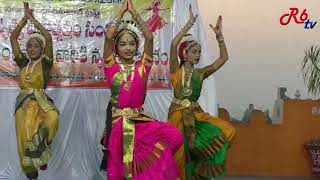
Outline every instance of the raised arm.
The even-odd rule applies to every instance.
[[[44,37],[45,39],[45,55],[50,59],[48,60],[53,60],[53,50],[52,37],[49,31],[45,29],[39,21],[35,19],[34,15],[33,14],[32,9],[29,8],[29,4],[26,2],[24,2],[24,5],[25,13],[29,20],[34,24],[35,28],[37,28]]]
[[[191,27],[192,27],[196,20],[198,16],[197,14],[195,17],[192,11],[191,5],[190,4],[189,9],[190,17],[187,23],[186,24],[175,37],[172,42],[171,44],[170,55],[170,72],[173,73],[179,66],[178,58],[177,53],[177,49],[179,44],[183,37],[184,36],[185,36]]]
[[[18,38],[22,30],[25,26],[27,23],[27,19],[29,19],[25,16],[24,16],[17,25],[13,31],[10,37],[11,44],[13,53],[15,57],[18,57],[20,52],[20,46],[18,42]]]
[[[126,11],[127,11],[128,5],[128,0],[124,0],[122,7],[115,17],[108,26],[107,31],[105,37],[104,48],[103,57],[105,64],[105,66],[109,66],[108,67],[114,64],[115,59],[113,54],[114,42],[113,40],[117,32],[118,28],[121,23],[122,18]]]
[[[143,64],[147,64],[151,65],[153,61],[153,56],[152,58],[153,52],[153,35],[146,23],[140,16],[134,8],[132,2],[132,0],[128,0],[128,11],[132,14],[133,18],[137,23],[144,36],[145,39],[144,50],[142,61]]]
[[[220,56],[211,64],[201,69],[200,70],[202,79],[204,79],[206,78],[215,72],[223,66],[228,59],[228,54],[227,50],[222,33],[222,18],[221,14],[218,18],[216,26],[214,27],[210,24],[211,29],[215,32],[217,41],[219,45],[220,52]]]

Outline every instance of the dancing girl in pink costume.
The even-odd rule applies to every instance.
[[[166,123],[158,121],[148,115],[144,114],[142,106],[146,95],[147,87],[147,78],[151,68],[152,63],[153,43],[153,35],[146,24],[132,6],[131,0],[125,0],[118,14],[111,22],[106,33],[104,48],[104,54],[105,66],[104,70],[107,81],[111,86],[111,98],[107,110],[106,128],[101,142],[105,147],[104,152],[105,152],[101,167],[107,171],[108,180],[121,180],[125,179],[144,180],[156,179],[161,180],[176,180],[179,175],[178,169],[175,161],[173,157],[175,153],[183,143],[183,138],[178,129]],[[141,60],[134,61],[134,57],[138,50],[139,38],[139,33],[134,31],[141,30],[145,39],[144,48],[144,52]],[[138,25],[139,29],[126,21],[122,21],[123,14],[128,11],[132,15],[134,22]]]

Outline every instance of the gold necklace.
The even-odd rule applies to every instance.
[[[183,66],[182,68],[182,92],[184,96],[190,96],[192,93],[192,89],[190,87],[190,83],[192,74],[194,70],[192,69],[189,75],[189,77],[185,88],[185,70]]]
[[[41,61],[41,57],[40,59],[33,63],[33,64],[30,71],[28,71],[29,67],[31,63],[31,62],[30,58],[29,61],[27,65],[25,71],[25,76],[26,74],[25,79],[25,80],[29,81],[33,78],[32,77],[31,75],[34,69],[36,64],[37,64]]]
[[[122,73],[124,74],[125,78],[123,81],[124,81],[124,86],[123,84],[124,89],[128,92],[130,90],[131,86],[134,76],[134,64],[132,65],[126,65],[120,64],[121,72]],[[130,74],[130,76],[131,76],[129,81],[127,78]]]

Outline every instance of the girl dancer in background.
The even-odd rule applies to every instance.
[[[215,72],[227,61],[228,57],[226,46],[222,34],[222,18],[220,15],[215,27],[210,25],[216,36],[220,50],[220,56],[212,64],[202,68],[194,68],[194,65],[200,61],[201,47],[199,43],[190,35],[185,36],[196,20],[197,16],[194,16],[190,5],[189,9],[190,13],[190,19],[181,31],[177,35],[172,42],[171,46],[170,67],[172,85],[174,89],[174,98],[169,110],[169,122],[181,130],[185,137],[184,145],[176,155],[176,159],[180,168],[181,174],[181,178],[189,180],[194,179],[211,179],[220,176],[224,173],[225,169],[224,165],[226,158],[227,151],[229,143],[233,138],[235,134],[235,130],[230,123],[212,116],[202,110],[197,101],[200,97],[203,80],[210,76]],[[180,65],[178,61],[178,55],[180,59]]]

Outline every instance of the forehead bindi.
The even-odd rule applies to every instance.
[[[135,40],[133,36],[131,34],[127,33],[123,35],[120,37],[120,42],[135,42]]]

